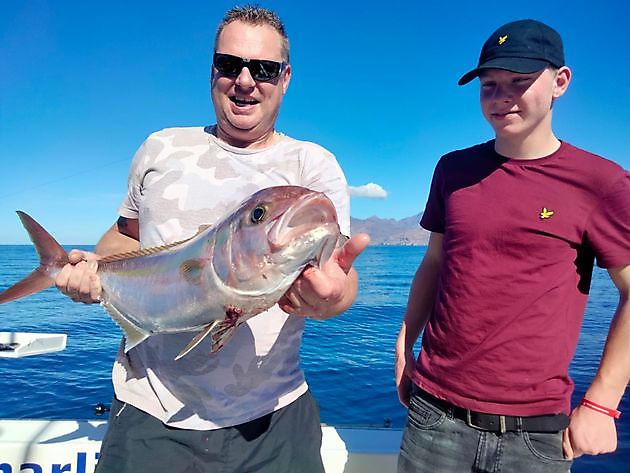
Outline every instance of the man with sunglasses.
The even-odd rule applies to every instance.
[[[367,235],[355,235],[320,269],[308,268],[274,308],[243,323],[222,350],[211,355],[208,340],[176,362],[173,358],[190,339],[190,334],[154,335],[126,354],[120,349],[112,372],[115,394],[96,472],[101,473],[173,472],[217,472],[322,473],[320,412],[309,391],[299,364],[299,351],[305,316],[323,319],[342,313],[352,304],[357,290],[357,276],[351,264],[368,243]],[[71,260],[56,281],[58,288],[75,300],[89,303],[97,301],[101,287],[95,272],[99,256],[172,243],[194,235],[200,225],[216,222],[229,210],[258,189],[278,185],[299,185],[326,193],[336,205],[342,232],[349,233],[349,199],[345,178],[333,155],[316,144],[295,140],[275,131],[275,121],[291,78],[288,39],[281,21],[274,13],[256,6],[230,9],[217,30],[211,77],[211,93],[217,121],[213,126],[167,129],[152,134],[138,150],[131,166],[128,194],[119,209],[120,218],[98,243],[95,254],[73,250]]]

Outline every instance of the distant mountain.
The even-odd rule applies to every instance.
[[[390,219],[383,219],[374,216],[367,219],[361,219],[351,218],[351,230],[353,234],[364,232],[370,235],[372,245],[397,245],[414,246],[427,245],[430,233],[418,225],[422,214],[414,215],[400,220]]]

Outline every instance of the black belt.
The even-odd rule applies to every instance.
[[[456,406],[435,397],[414,385],[414,393],[418,396],[454,418],[462,420],[468,425],[479,430],[494,432],[517,432],[521,431],[534,432],[558,432],[568,427],[570,418],[564,414],[533,416],[524,417],[489,414],[473,411]]]

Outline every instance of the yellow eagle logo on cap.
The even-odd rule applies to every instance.
[[[499,36],[498,40],[498,44],[500,45],[504,43],[507,40],[508,36],[509,35],[505,35],[503,36]]]
[[[544,206],[539,214],[540,220],[549,219],[554,215],[555,212],[553,210],[545,208]]]

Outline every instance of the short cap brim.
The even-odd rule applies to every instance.
[[[475,78],[479,76],[482,71],[486,69],[499,69],[506,70],[511,72],[527,74],[539,71],[549,66],[550,62],[543,60],[518,57],[498,57],[490,60],[480,65],[462,76],[458,81],[458,85],[464,85],[471,81]]]

